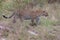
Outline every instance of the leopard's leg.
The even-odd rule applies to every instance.
[[[16,23],[16,16],[14,16],[13,19],[13,23]]]
[[[38,17],[36,17],[36,25],[39,25],[40,23],[40,18]]]
[[[31,21],[30,25],[33,26],[34,26],[34,19],[31,19]]]

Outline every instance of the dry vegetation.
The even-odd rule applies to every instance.
[[[48,5],[47,0],[43,1],[45,0],[39,0],[35,1],[37,0],[33,1],[25,0],[22,2],[22,0],[7,0],[3,1],[1,0],[0,6],[1,4],[0,9],[0,40],[60,40],[60,3],[54,2],[56,3],[49,4]],[[9,19],[5,19],[1,16],[4,14],[7,16],[11,15],[12,14],[11,10],[13,9],[13,10],[17,8],[23,9],[29,2],[32,2],[33,4],[33,8],[40,8],[47,11],[49,14],[49,16],[47,18],[43,17],[41,17],[40,24],[37,26],[31,26],[29,25],[30,21],[31,20],[26,20],[28,21],[24,20],[24,21],[22,24],[18,18],[16,23],[12,23],[13,18]],[[28,4],[28,6],[29,6],[29,5]],[[30,4],[30,6],[31,6],[31,5]],[[10,11],[9,12],[9,10],[10,10]]]

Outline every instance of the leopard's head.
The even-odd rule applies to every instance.
[[[42,11],[42,16],[43,16],[47,17],[48,15],[49,14],[45,11]]]

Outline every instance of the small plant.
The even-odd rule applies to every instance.
[[[8,30],[4,30],[3,35],[3,37],[8,37],[9,31]]]

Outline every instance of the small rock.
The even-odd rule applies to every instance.
[[[38,35],[37,32],[31,31],[29,30],[28,32],[33,35],[37,35],[36,36]]]

